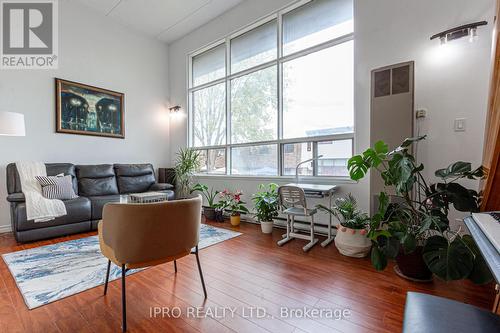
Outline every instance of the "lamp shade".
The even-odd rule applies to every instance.
[[[25,136],[25,128],[24,115],[19,113],[7,112],[0,112],[0,135],[11,136]]]

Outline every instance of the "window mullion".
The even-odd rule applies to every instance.
[[[230,38],[228,36],[225,41],[226,47],[226,79],[225,84],[226,94],[225,92],[226,100],[226,146],[230,147],[231,142],[232,144],[231,135],[231,82],[228,78],[230,74],[231,62]],[[230,174],[231,162],[231,150],[229,147],[226,152],[226,174]]]
[[[278,117],[277,122],[278,129],[277,131],[278,147],[278,175],[281,176],[283,175],[283,164],[284,158],[283,147],[280,140],[283,138],[283,102],[282,95],[283,87],[282,66],[279,60],[282,56],[283,45],[282,44],[282,13],[279,11],[277,19],[277,31],[278,29],[277,38],[277,53],[278,51],[277,60],[277,85],[278,83],[277,92]]]

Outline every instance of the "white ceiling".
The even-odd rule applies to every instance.
[[[196,29],[243,1],[244,0],[77,0],[77,1],[122,24],[133,29],[140,31],[167,43],[174,41]]]

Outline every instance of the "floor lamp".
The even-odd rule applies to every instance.
[[[25,128],[24,115],[19,113],[7,112],[0,112],[0,135],[5,136],[25,136]]]

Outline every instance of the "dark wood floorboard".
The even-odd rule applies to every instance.
[[[467,281],[445,282],[437,280],[428,284],[419,284],[404,280],[394,275],[392,263],[385,272],[375,272],[368,259],[355,259],[340,255],[333,244],[325,248],[317,245],[308,254],[301,251],[305,241],[295,240],[282,247],[275,246],[283,231],[276,228],[271,236],[262,234],[258,225],[243,223],[238,227],[232,227],[227,223],[209,223],[213,225],[243,232],[241,236],[201,250],[200,255],[209,297],[204,299],[194,256],[185,257],[178,261],[178,273],[175,275],[172,262],[151,268],[127,277],[128,327],[130,332],[261,332],[265,333],[370,332],[401,332],[406,291],[417,291],[441,296],[487,308],[493,303],[493,285],[477,286]],[[103,286],[97,287],[33,310],[28,310],[5,263],[0,259],[0,332],[95,332],[121,332],[121,286],[119,280],[111,282],[107,296],[102,296]],[[349,310],[350,316],[341,320],[322,318],[301,319],[282,316],[281,308],[298,309],[307,308]],[[0,254],[91,236],[96,233],[87,233],[26,244],[17,244],[12,234],[0,234]],[[213,312],[213,317],[197,318],[186,314],[187,307],[198,307],[206,311],[230,307],[236,309],[234,316]],[[183,309],[179,318],[163,317],[150,318],[150,309],[154,306]],[[258,308],[265,309],[267,315],[264,319],[249,315],[249,310]]]

